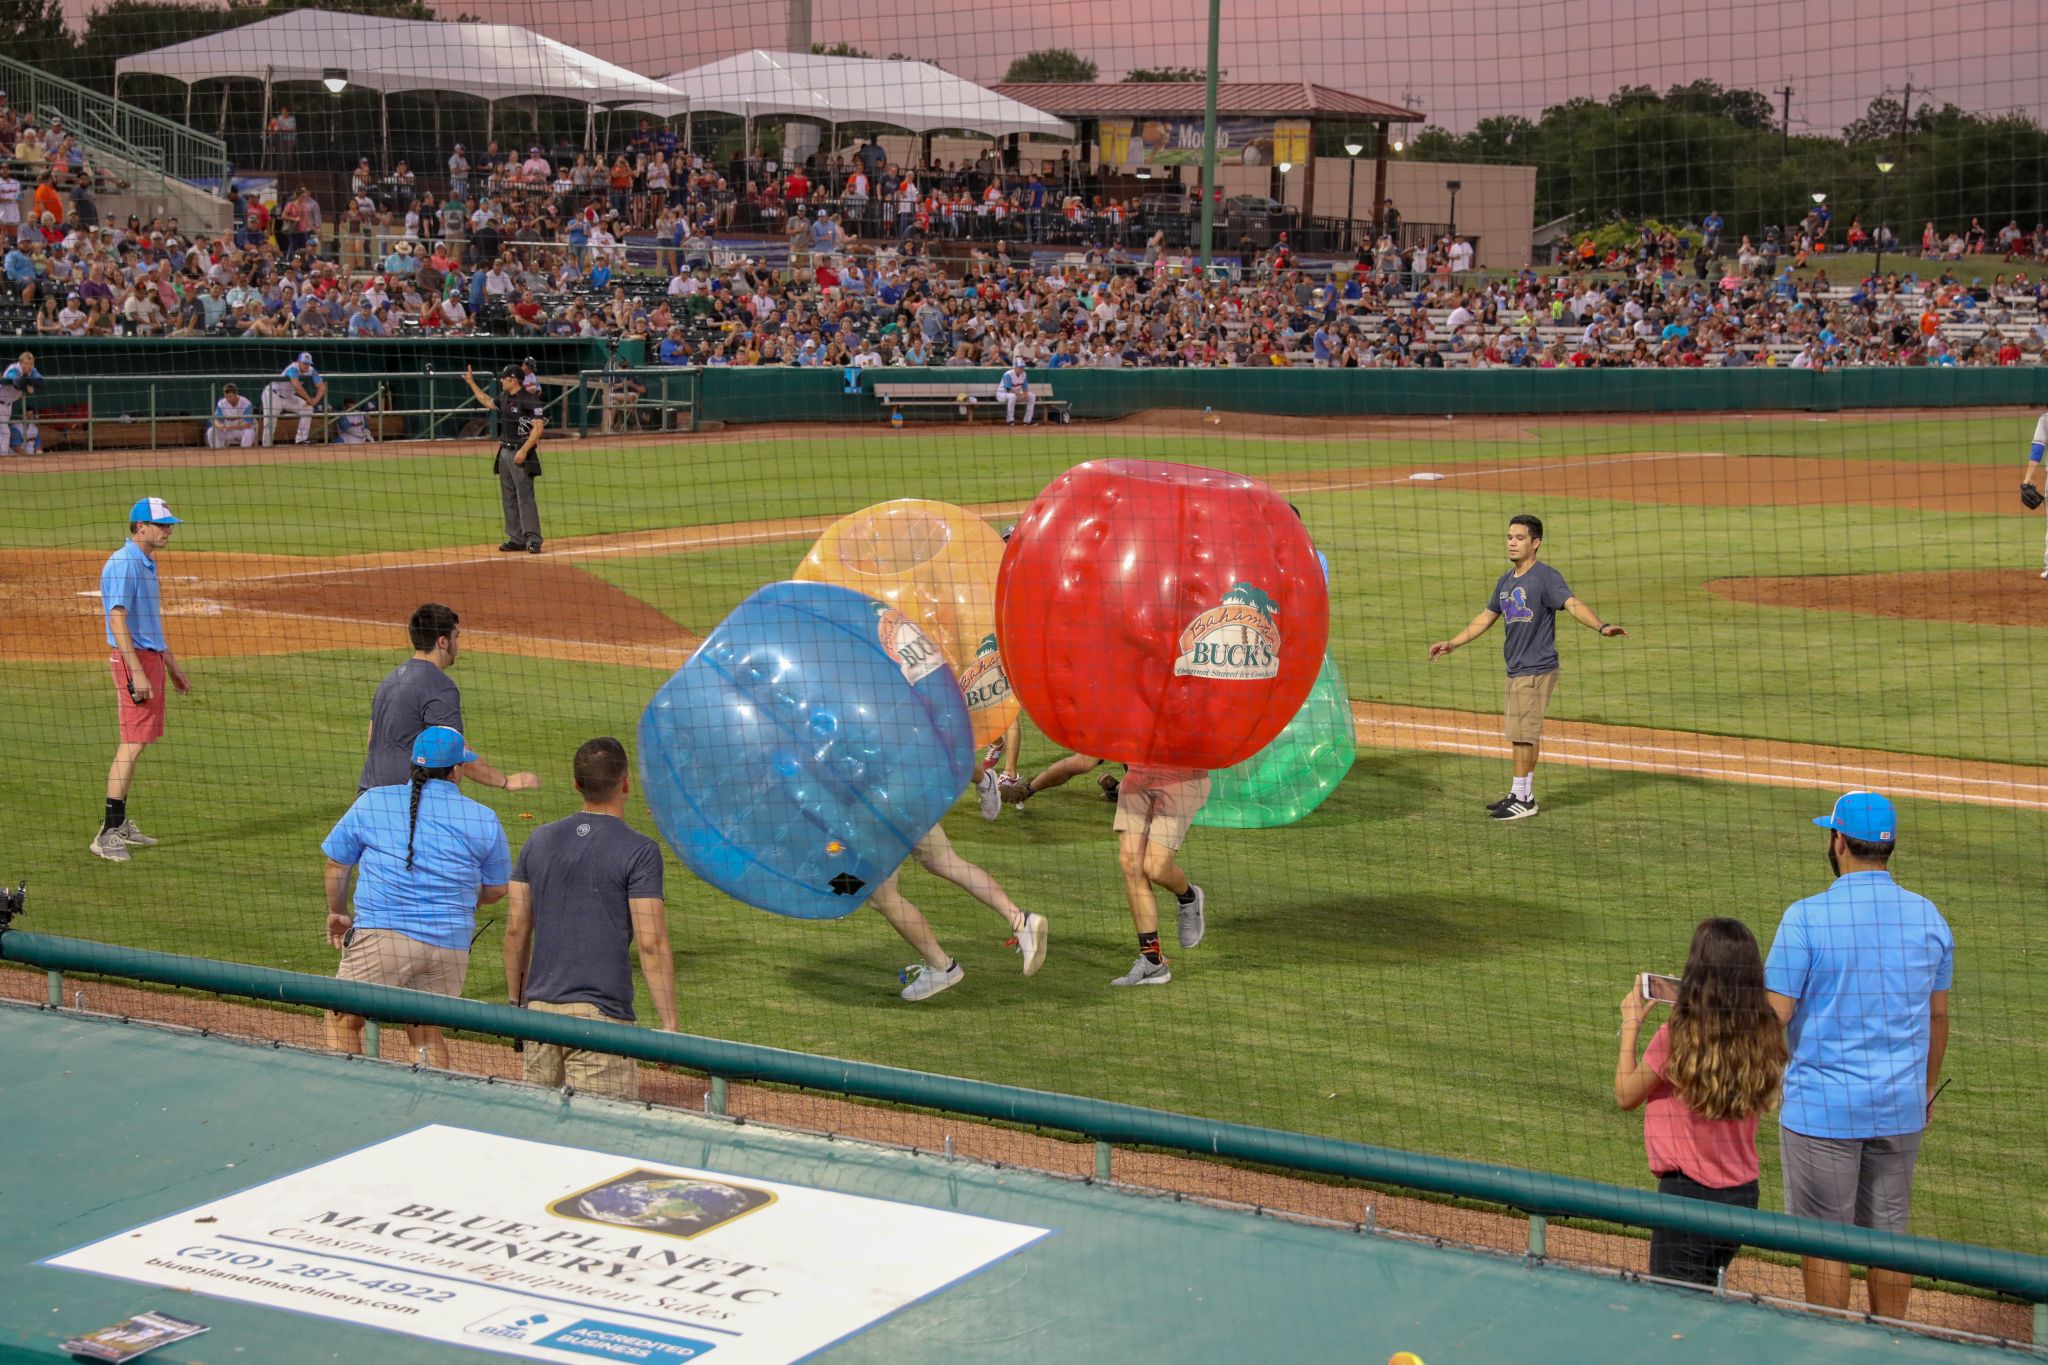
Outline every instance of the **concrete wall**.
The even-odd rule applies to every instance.
[[[1460,180],[1455,225],[1461,233],[1478,236],[1478,266],[1493,269],[1517,269],[1529,263],[1533,227],[1536,168],[1530,166],[1450,164],[1389,159],[1386,192],[1408,222],[1451,223],[1451,196],[1444,182]],[[1350,169],[1348,157],[1317,159],[1314,215],[1338,217],[1345,215]],[[1356,218],[1370,218],[1374,168],[1367,155],[1359,156],[1357,168]],[[1286,175],[1288,203],[1301,207],[1307,170],[1298,168]],[[1263,189],[1233,190],[1229,192],[1260,193]],[[1250,172],[1251,178],[1263,180],[1263,172]]]

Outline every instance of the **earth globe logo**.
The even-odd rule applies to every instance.
[[[551,1204],[550,1211],[559,1216],[687,1238],[698,1236],[775,1201],[771,1191],[657,1171],[637,1170]]]

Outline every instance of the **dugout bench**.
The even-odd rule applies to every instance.
[[[1004,410],[999,400],[999,383],[923,383],[886,381],[873,384],[872,393],[889,414],[924,409],[954,408],[960,416],[971,423],[978,408],[1001,416]],[[1055,416],[1063,423],[1071,421],[1070,404],[1055,397],[1050,383],[1033,382],[1031,389],[1036,398],[1038,413],[1049,421]]]

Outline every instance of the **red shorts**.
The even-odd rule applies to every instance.
[[[164,655],[158,651],[139,649],[136,652],[151,690],[149,701],[138,704],[132,700],[128,691],[129,671],[125,661],[117,651],[110,654],[110,668],[117,693],[121,743],[147,744],[162,738],[165,727],[167,685]]]

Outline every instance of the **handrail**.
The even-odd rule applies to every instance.
[[[9,57],[0,54],[0,75],[19,109],[40,110],[48,104],[78,129],[88,128],[109,154],[186,183],[220,178],[224,195],[230,164],[225,141]]]
[[[1503,1166],[1496,1166],[1190,1116],[1120,1103],[534,1011],[351,981],[14,930],[0,933],[0,959],[60,972],[84,972],[343,1012],[391,1022],[468,1030],[676,1065],[719,1078],[764,1081],[1076,1133],[1104,1142],[1146,1145],[1501,1204],[1543,1216],[1577,1217],[1659,1228],[1796,1254],[1882,1267],[2048,1302],[2048,1257],[1810,1220]]]

